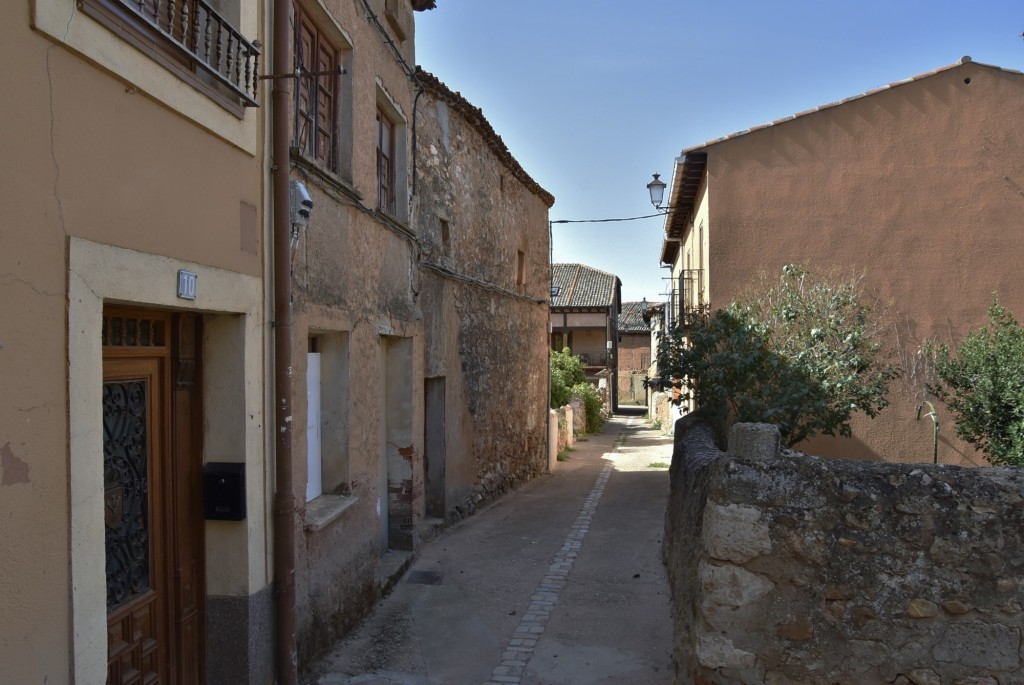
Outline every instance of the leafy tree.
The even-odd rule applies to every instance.
[[[550,407],[556,409],[567,404],[572,394],[570,389],[579,384],[587,382],[580,359],[572,355],[570,348],[566,347],[561,351],[553,351],[550,358],[551,388]]]
[[[684,379],[681,400],[694,400],[699,412],[709,420],[722,440],[732,421],[773,423],[779,426],[783,441],[789,446],[818,434],[850,436],[850,416],[858,410],[874,418],[888,403],[885,396],[889,383],[900,375],[881,352],[882,317],[868,302],[860,282],[832,276],[815,280],[803,266],[787,265],[777,283],[763,283],[724,309],[715,311],[705,320],[686,320],[661,339],[658,365],[674,378]]]
[[[929,344],[926,349],[933,362],[938,382],[928,385],[928,390],[941,400],[954,413],[957,434],[983,452],[987,460],[994,464],[1024,466],[1024,331],[1011,312],[1001,306],[996,295],[988,310],[989,323],[965,338],[954,356],[948,346]]]
[[[587,420],[586,431],[592,433],[600,430],[604,422],[601,416],[601,401],[596,389],[587,379],[581,362],[578,357],[573,356],[570,349],[566,347],[561,351],[552,352],[550,361],[551,375],[551,388],[550,407],[556,409],[565,405],[575,396],[580,398],[586,411]]]

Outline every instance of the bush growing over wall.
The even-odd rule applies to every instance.
[[[571,395],[579,397],[583,402],[586,415],[586,432],[591,433],[598,432],[604,424],[604,420],[601,414],[601,399],[595,387],[586,380],[572,387],[570,390]]]
[[[955,416],[957,434],[983,452],[987,460],[994,464],[1024,466],[1024,331],[1010,312],[999,304],[998,297],[994,297],[988,311],[989,324],[965,337],[954,357],[947,345],[929,345],[926,350],[934,362],[938,382],[929,385],[928,390],[945,403]]]
[[[556,409],[568,403],[573,393],[571,389],[578,384],[586,382],[586,376],[579,358],[573,356],[569,348],[565,347],[562,351],[552,351],[550,358],[551,390],[550,407]]]
[[[789,264],[776,284],[766,283],[704,320],[683,319],[659,343],[659,367],[672,378],[685,379],[681,401],[694,400],[699,412],[712,424],[721,442],[732,421],[777,423],[785,443],[790,446],[819,433],[850,436],[850,415],[859,410],[874,418],[888,403],[885,396],[889,383],[899,375],[899,370],[888,363],[881,351],[882,318],[868,303],[859,281],[828,277],[816,279],[803,267]]]

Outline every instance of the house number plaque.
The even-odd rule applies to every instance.
[[[195,300],[197,296],[197,274],[186,270],[178,270],[178,281],[177,294],[179,298],[190,300]]]

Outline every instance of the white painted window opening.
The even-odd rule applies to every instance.
[[[306,376],[307,394],[307,473],[306,502],[311,501],[323,493],[321,438],[321,354],[317,352],[309,352],[307,356],[307,372]]]

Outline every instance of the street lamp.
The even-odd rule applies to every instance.
[[[667,213],[667,210],[663,210],[661,206],[664,199],[664,194],[667,184],[660,180],[660,174],[654,172],[652,181],[647,184],[652,205],[661,212]]]

